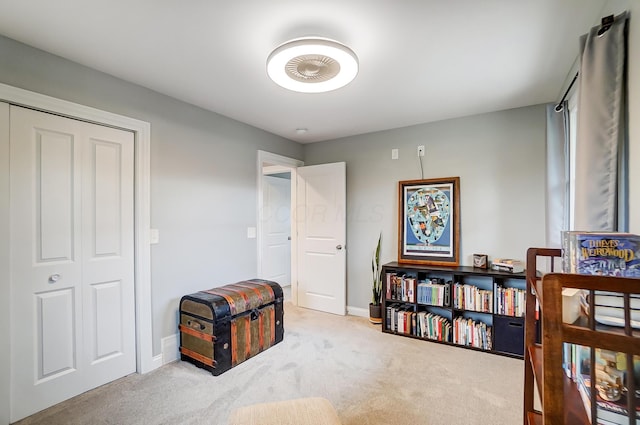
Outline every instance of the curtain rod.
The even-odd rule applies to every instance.
[[[566,99],[567,96],[572,88],[578,77],[579,73],[579,71],[578,71],[569,85],[562,98],[556,106],[554,111],[558,112],[562,111],[563,107],[563,104]]]
[[[601,19],[601,27],[596,35],[602,36],[605,32],[609,30],[614,22],[615,18],[614,15],[609,15]],[[569,85],[562,98],[555,108],[555,111],[558,112],[562,111],[564,102],[568,94],[573,86],[579,75],[579,71],[578,71]]]

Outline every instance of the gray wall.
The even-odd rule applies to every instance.
[[[493,257],[506,257],[524,260],[527,247],[544,245],[545,215],[545,112],[543,104],[531,107],[522,108],[362,135],[329,142],[316,143],[305,146],[305,165],[344,161],[347,165],[347,269],[348,306],[366,309],[370,300],[371,260],[379,232],[383,234],[382,258],[384,262],[397,260],[398,181],[422,178],[416,152],[418,145],[425,145],[424,178],[460,176],[461,236],[460,264],[471,265],[473,253],[483,253]],[[391,148],[399,148],[399,160],[391,160]]]
[[[151,269],[153,318],[153,353],[159,355],[161,338],[175,334],[178,302],[181,295],[243,278],[255,277],[257,270],[257,248],[255,239],[247,239],[247,227],[256,225],[256,185],[257,149],[300,159],[303,153],[303,146],[225,117],[218,115],[8,39],[0,36],[0,82],[66,100],[146,121],[151,123],[151,226],[160,230],[160,243],[151,248]]]

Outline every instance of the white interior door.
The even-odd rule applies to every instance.
[[[135,341],[133,213],[133,155],[134,141],[132,133],[11,106],[10,132],[11,312],[11,420],[15,421],[64,400],[135,371]]]
[[[262,229],[263,235],[262,240],[263,246],[262,265],[263,275],[265,279],[274,281],[283,286],[291,285],[291,222],[290,218],[291,210],[291,183],[290,178],[279,177],[264,175],[263,180],[263,222]]]
[[[297,168],[297,206],[294,219],[296,220],[298,232],[298,304],[303,307],[342,315],[346,314],[346,164],[342,162]]]

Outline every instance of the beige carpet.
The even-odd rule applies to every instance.
[[[19,424],[226,424],[232,409],[249,404],[284,400],[303,397],[325,397],[333,404],[343,425],[393,424],[468,425],[512,425],[522,423],[523,361],[459,348],[381,333],[380,328],[372,325],[364,318],[338,316],[297,308],[285,302],[285,336],[283,342],[217,377],[184,362],[172,363],[146,375],[132,375],[84,394],[25,419]]]

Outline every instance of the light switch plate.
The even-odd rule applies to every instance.
[[[151,230],[150,228],[150,244],[158,244],[159,242],[159,230],[157,229],[152,228]]]
[[[248,227],[247,230],[247,238],[252,239],[256,238],[256,228],[254,227]]]

